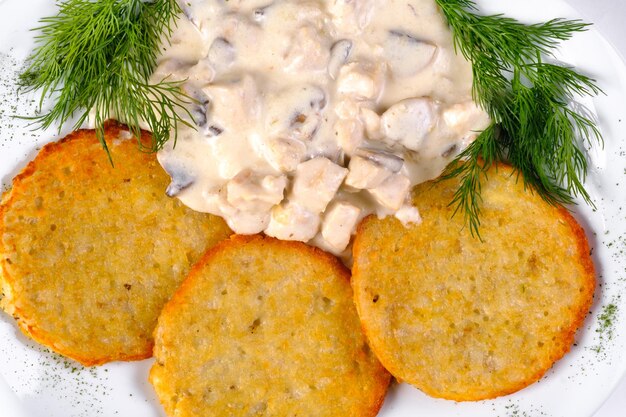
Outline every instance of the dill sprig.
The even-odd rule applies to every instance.
[[[507,161],[520,173],[526,186],[537,192],[550,204],[571,204],[578,195],[593,206],[584,184],[587,168],[587,159],[581,147],[586,142],[590,147],[595,141],[602,142],[602,137],[595,123],[575,101],[578,96],[592,96],[602,93],[595,81],[568,66],[545,62],[545,58],[554,59],[554,51],[560,42],[568,40],[576,33],[587,30],[588,25],[578,20],[555,19],[544,23],[526,25],[502,15],[479,15],[473,0],[436,0],[452,29],[456,49],[473,64],[473,98],[488,114],[493,122],[450,164],[442,178],[460,177],[460,185],[451,203],[457,213],[462,212],[472,235],[480,237],[481,181],[490,167],[498,161]]]
[[[76,116],[74,128],[80,128],[92,113],[100,142],[109,153],[104,138],[104,121],[113,117],[127,124],[142,149],[152,151],[160,149],[180,123],[189,124],[179,115],[185,113],[189,99],[180,89],[180,83],[164,80],[155,84],[148,81],[155,67],[162,36],[170,36],[179,7],[175,0],[156,0],[149,2],[141,0],[64,0],[58,4],[58,15],[41,19],[41,26],[32,30],[41,32],[35,37],[36,47],[27,60],[27,67],[20,77],[20,84],[26,91],[41,90],[40,109],[49,97],[55,102],[47,113],[28,118],[39,127],[46,128],[58,123],[59,129],[69,120]],[[146,144],[140,141],[140,126],[144,122],[152,132],[152,143]]]

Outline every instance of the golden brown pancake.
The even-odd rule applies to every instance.
[[[491,169],[482,184],[481,242],[463,228],[463,214],[452,217],[453,209],[448,206],[458,186],[457,179],[419,185],[415,190],[414,201],[422,216],[424,223],[406,228],[396,219],[367,218],[359,227],[354,248],[353,286],[359,314],[371,345],[383,364],[394,376],[415,386],[431,396],[460,401],[487,399],[515,392],[538,380],[559,359],[568,351],[591,305],[595,284],[595,275],[584,231],[565,208],[548,205],[541,197],[526,190],[511,168],[502,165]]]
[[[115,167],[111,164],[92,130],[80,130],[55,143],[47,144],[32,162],[14,179],[12,188],[4,197],[0,209],[0,264],[2,268],[3,309],[14,317],[24,333],[53,350],[87,365],[94,365],[116,360],[133,360],[151,357],[153,342],[152,334],[161,309],[205,250],[232,233],[220,218],[191,211],[175,199],[168,198],[164,193],[170,177],[159,166],[155,155],[138,151],[137,140],[124,138],[130,136],[121,125],[109,124],[105,134]],[[149,141],[148,134],[143,132],[143,141]]]
[[[335,258],[319,250],[298,242],[287,242],[260,236],[236,236],[210,250],[193,269],[190,275],[163,310],[155,334],[155,363],[150,374],[150,380],[169,416],[184,417],[284,416],[351,417],[375,416],[382,404],[390,377],[368,347],[360,326],[349,281],[349,271]]]

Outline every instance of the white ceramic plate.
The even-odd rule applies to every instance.
[[[626,143],[621,135],[626,122],[626,67],[609,45],[593,30],[563,45],[560,58],[595,76],[607,94],[585,104],[597,112],[600,126],[605,138],[605,147],[590,151],[591,169],[587,184],[598,210],[582,205],[573,210],[585,227],[592,247],[600,282],[592,310],[578,336],[576,345],[568,355],[554,366],[541,381],[516,394],[490,401],[461,403],[432,399],[407,385],[394,385],[390,391],[380,417],[444,417],[452,416],[475,417],[535,417],[590,417],[610,393],[626,370],[626,331],[619,328],[626,322],[626,295],[620,299],[618,295],[626,290]],[[115,363],[96,368],[86,369],[35,344],[21,334],[10,317],[0,313],[0,417],[72,417],[91,416],[158,417],[163,413],[146,379],[151,360],[134,363]],[[31,131],[23,121],[12,118],[13,114],[28,115],[35,110],[34,96],[17,93],[14,85],[16,72],[33,45],[33,34],[27,30],[36,25],[38,18],[56,12],[52,0],[31,0],[26,4],[19,0],[0,0],[0,178],[4,187],[8,186],[12,178],[35,154],[39,146],[66,133]],[[557,17],[579,17],[562,0],[485,0],[480,3],[485,11],[504,12],[531,23]],[[611,303],[618,307],[611,328],[602,330],[599,326],[599,317]]]

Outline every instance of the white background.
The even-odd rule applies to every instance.
[[[578,9],[581,15],[586,20],[596,24],[596,28],[621,53],[622,57],[626,57],[626,0],[564,0]],[[626,380],[624,380],[604,406],[594,417],[626,417]],[[11,404],[7,403],[7,399],[3,398],[0,402],[0,417],[8,417],[12,414],[7,414],[6,410],[11,408]],[[148,415],[139,413],[131,413],[121,417],[133,417],[137,415]],[[526,0],[509,0],[524,4]],[[556,0],[542,0],[547,4]],[[7,0],[0,0],[0,3],[11,3]],[[142,369],[141,375],[145,374],[146,369]],[[527,417],[539,417],[539,415],[531,415]],[[626,139],[626,130],[624,134],[622,139]],[[0,395],[4,388],[0,386]],[[126,398],[115,398],[122,401]],[[557,401],[563,401],[563,398],[558,398]],[[26,4],[17,0],[16,3]],[[112,372],[116,370],[112,368]]]
[[[622,58],[626,58],[626,1],[622,0],[568,0],[568,2],[578,10],[585,20],[594,23],[596,29],[600,31],[605,38],[620,52]],[[626,415],[626,378],[623,378],[621,383],[612,395],[594,417],[622,417]]]

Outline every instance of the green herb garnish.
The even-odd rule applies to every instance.
[[[53,98],[54,104],[48,112],[31,118],[38,127],[47,128],[57,122],[60,126],[77,116],[74,128],[80,128],[92,112],[99,140],[107,151],[103,133],[104,122],[112,117],[126,123],[138,142],[140,137],[140,123],[144,122],[152,132],[153,143],[145,145],[139,142],[141,147],[154,151],[160,149],[180,123],[189,124],[178,114],[187,112],[188,97],[180,90],[180,83],[164,80],[156,84],[148,82],[155,67],[162,35],[171,35],[173,22],[180,9],[175,0],[155,0],[150,2],[139,0],[65,0],[59,4],[59,12],[56,16],[43,18],[36,37],[36,48],[27,61],[27,67],[20,77],[20,85],[28,91],[42,89],[40,108],[46,98]]]
[[[554,19],[546,23],[527,25],[501,15],[480,16],[472,0],[436,0],[452,29],[456,49],[473,64],[473,98],[490,116],[492,124],[479,135],[476,140],[457,157],[447,169],[444,178],[460,177],[460,186],[451,202],[456,214],[461,210],[472,235],[480,237],[481,181],[487,170],[497,161],[509,161],[522,175],[524,183],[552,204],[570,204],[577,195],[593,205],[583,185],[587,170],[587,161],[581,145],[603,140],[593,120],[574,102],[577,96],[594,96],[601,92],[594,80],[564,65],[544,62],[545,58],[551,59],[558,44],[587,29],[588,25],[577,20]]]
[[[597,353],[601,353],[607,348],[606,344],[614,338],[614,333],[618,316],[618,303],[620,300],[619,296],[613,299],[611,303],[603,306],[602,310],[597,319],[597,327],[596,329],[598,344],[590,349]]]

